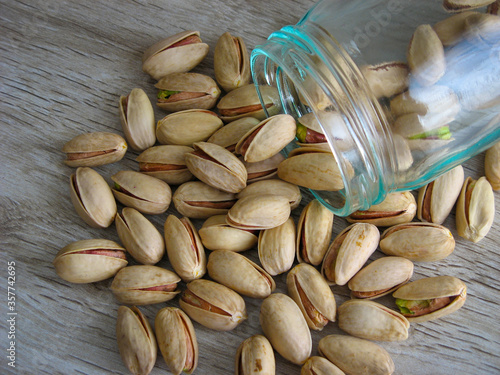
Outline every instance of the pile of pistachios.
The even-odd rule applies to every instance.
[[[488,233],[495,215],[493,189],[500,189],[500,142],[485,154],[486,177],[473,181],[460,165],[419,190],[417,200],[411,192],[391,193],[382,203],[347,217],[350,225],[332,239],[334,215],[316,199],[304,206],[296,223],[290,212],[299,209],[302,197],[300,186],[339,190],[344,186],[331,151],[325,147],[303,144],[304,119],[299,125],[291,116],[274,113],[273,91],[263,92],[264,105],[271,116],[267,118],[250,78],[248,52],[242,39],[225,32],[216,43],[214,59],[214,78],[190,71],[208,54],[209,46],[201,41],[200,32],[188,31],[166,38],[145,51],[142,69],[158,82],[158,107],[170,113],[155,123],[153,107],[144,90],[136,88],[118,100],[125,139],[116,133],[82,133],[65,144],[66,164],[77,169],[70,177],[70,196],[77,213],[90,227],[107,228],[114,222],[122,245],[106,239],[79,240],[62,248],[53,261],[58,276],[72,283],[92,283],[114,277],[110,288],[119,304],[116,328],[118,345],[123,361],[132,374],[148,375],[156,363],[158,347],[172,374],[193,373],[198,365],[198,349],[194,321],[216,331],[232,330],[248,318],[243,296],[261,299],[260,322],[263,335],[250,336],[237,349],[234,372],[240,375],[276,373],[274,351],[292,363],[302,366],[301,374],[392,374],[396,368],[387,350],[371,341],[397,341],[407,339],[410,324],[436,319],[458,310],[465,303],[467,287],[462,280],[448,275],[411,280],[415,263],[443,260],[455,250],[453,234],[442,224],[455,206],[458,235],[476,243]],[[129,146],[139,153],[137,170],[122,170],[111,177],[112,187],[92,167],[121,161]],[[347,335],[329,335],[319,340],[319,356],[312,356],[311,330],[319,331],[334,320]],[[157,312],[153,329],[137,305],[158,304],[178,298],[179,307],[164,307]],[[331,285],[348,285],[352,298],[337,308]],[[177,212],[166,217],[162,234],[145,215],[163,215],[173,203]],[[276,292],[274,276],[286,273],[287,295]],[[372,300],[391,293],[400,312]],[[300,146],[285,159],[280,151],[297,138]],[[387,255],[368,264],[369,257],[378,249]],[[259,265],[243,254],[257,249]],[[174,271],[154,265],[166,258]],[[117,200],[124,208],[118,213]],[[220,100],[221,86],[226,93]]]

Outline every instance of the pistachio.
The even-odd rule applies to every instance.
[[[329,321],[335,321],[336,311],[336,305],[333,293],[329,286],[318,271],[313,266],[303,263],[296,266],[288,273],[286,281],[289,295],[298,305],[309,327],[314,330],[322,330]]]
[[[193,145],[194,151],[186,155],[186,164],[191,173],[207,184],[220,190],[231,193],[238,193],[246,186],[247,172],[243,164],[233,153],[218,145],[206,142],[198,142]]]
[[[302,198],[300,190],[298,186],[278,179],[271,179],[269,180],[264,180],[256,182],[250,184],[237,194],[237,198],[240,199],[251,195],[274,194],[281,195],[287,197],[289,201],[292,210],[298,207],[300,203]]]
[[[296,143],[300,146],[313,146],[323,148],[329,151],[329,147],[327,139],[321,126],[316,117],[315,112],[310,112],[298,118],[297,123],[296,134],[298,142]],[[340,118],[340,115],[336,112],[328,112],[324,111],[324,115],[329,115],[336,120],[338,115]]]
[[[344,285],[360,270],[371,255],[376,249],[380,238],[380,234],[376,226],[372,224],[362,223],[355,223],[345,229],[339,233],[330,246],[326,254],[321,267],[321,272],[327,281],[339,285]]]
[[[346,374],[335,365],[331,362],[323,357],[315,356],[311,356],[313,357],[308,358],[304,364],[301,369],[301,375],[344,375]]]
[[[495,0],[443,0],[443,7],[446,11],[453,12],[462,12],[467,10],[479,8],[490,4],[495,2]]]
[[[311,354],[312,346],[311,334],[304,317],[296,303],[291,298],[284,294],[278,293],[273,293],[262,302],[260,312],[260,323],[265,336],[267,337],[275,350],[286,359],[295,364],[302,365]]]
[[[370,223],[382,227],[391,226],[412,221],[416,213],[417,207],[415,199],[411,192],[398,192],[394,193],[389,193],[382,203],[371,206],[368,210],[362,211],[356,211],[347,217],[347,221],[351,223],[359,222]]]
[[[486,151],[484,165],[485,163],[485,175],[494,190],[500,190],[500,141],[495,144]]]
[[[387,97],[391,97],[405,90],[408,86],[408,77],[409,69],[407,64],[397,61],[393,61],[389,62],[385,62],[374,66],[366,66],[362,67],[361,71],[367,82],[369,87],[375,96],[376,98]]]
[[[276,286],[274,281],[268,273],[254,262],[242,255],[235,252],[224,250],[216,250],[210,254],[207,266],[209,276],[214,280],[232,289],[240,294],[254,298],[264,298],[270,295]]]
[[[413,163],[413,159],[412,152],[410,146],[409,141],[403,137],[397,134],[393,134],[392,138],[393,138],[394,149],[395,151],[397,168],[401,173],[407,170],[411,167]]]
[[[64,145],[62,150],[66,155],[65,163],[71,167],[93,167],[113,163],[122,159],[126,152],[128,147],[126,141],[120,135],[106,132],[93,132],[78,135],[69,141]]]
[[[236,153],[241,154],[246,162],[255,162],[262,161],[271,157],[278,153],[295,138],[296,128],[296,124],[294,118],[290,115],[284,114],[280,114],[268,118],[262,121],[244,135],[237,144],[235,149]]]
[[[202,43],[199,31],[185,31],[171,36],[156,43],[147,49],[144,53],[142,61],[142,70],[151,76],[153,79],[158,80],[167,75],[173,73],[186,72],[192,69],[201,62],[208,53],[209,47],[206,43]]]
[[[176,290],[180,278],[174,273],[166,269],[160,267],[149,265],[136,265],[123,268],[116,275],[111,285],[111,290],[119,302],[127,304],[143,305],[161,303],[172,299],[180,292]]]
[[[460,13],[453,15],[438,22],[432,27],[436,33],[444,46],[450,46],[455,44],[463,38],[465,30],[465,19],[476,12],[465,11],[465,12]]]
[[[243,161],[243,163],[247,170],[247,184],[267,179],[271,179],[277,176],[278,165],[286,158],[280,153],[279,153],[269,158],[259,162],[250,163]]]
[[[190,374],[196,369],[198,362],[198,347],[196,335],[192,322],[186,314],[178,308],[172,307],[165,307],[158,311],[155,320],[155,328],[158,345],[164,359],[172,374],[179,375],[183,372]]]
[[[141,151],[154,145],[156,141],[155,132],[155,127],[154,112],[150,101],[146,94],[142,89],[134,88],[128,96],[121,96],[119,103],[120,118],[125,136],[131,148],[137,151]]]
[[[223,331],[228,331],[233,329],[247,318],[245,303],[242,297],[232,290],[223,285],[209,280],[199,279],[188,283],[187,288],[182,294],[179,302],[182,309],[194,320],[208,328]]]
[[[398,256],[404,257],[410,260],[415,261],[427,262],[440,260],[445,258],[452,253],[455,247],[455,241],[452,234],[448,229],[441,225],[430,223],[421,223],[411,222],[413,223],[400,224],[389,228],[381,234],[380,248],[383,253],[387,255]]]
[[[178,187],[173,196],[173,200],[176,210],[182,215],[190,218],[201,219],[205,219],[214,215],[226,214],[237,200],[234,194],[221,191],[200,181],[191,181],[183,184]]]
[[[365,299],[374,299],[389,294],[410,280],[413,273],[413,263],[408,259],[400,257],[389,256],[377,259],[362,269],[349,281],[348,286],[351,291],[351,296],[356,298]]]
[[[223,123],[214,112],[208,110],[198,109],[192,109],[176,112],[168,115],[158,121],[156,129],[156,136],[159,143],[164,144],[191,146],[196,142],[205,141],[215,132],[222,127]]]
[[[173,215],[169,215],[166,220],[164,225],[165,243],[169,260],[175,272],[186,282],[203,277],[206,272],[206,258],[205,251],[196,229],[192,223],[188,218],[184,217],[180,219]]]
[[[163,257],[165,250],[165,245],[161,234],[151,222],[138,211],[132,208],[124,207],[121,214],[116,215],[115,223],[119,238],[132,257],[139,263],[151,265],[158,263]]]
[[[295,245],[296,230],[293,218],[289,217],[283,224],[275,227],[262,230],[259,235],[258,244],[258,251],[259,259],[264,269],[273,276],[286,272],[292,267],[296,252]]]
[[[465,26],[465,38],[473,43],[485,43],[489,46],[498,42],[500,31],[500,18],[496,15],[480,13],[476,13],[471,15],[464,20]]]
[[[169,207],[171,200],[171,190],[168,184],[154,177],[150,176],[134,171],[120,171],[110,178],[115,182],[112,191],[116,199],[124,205],[134,208],[142,213],[149,214],[159,214],[165,212]]]
[[[436,83],[444,74],[446,69],[446,65],[443,45],[438,36],[430,25],[419,25],[415,31],[411,39],[407,54],[407,59],[412,75],[418,83],[424,86],[430,86]]]
[[[199,232],[200,237],[204,246],[211,250],[225,250],[239,252],[249,250],[257,244],[258,237],[255,231],[236,228],[229,226],[226,221],[226,215],[214,215],[207,219],[203,224]]]
[[[421,188],[418,195],[418,209],[417,216],[419,220],[439,224],[443,223],[450,213],[460,193],[464,178],[464,171],[462,166],[457,166]]]
[[[70,243],[61,249],[56,256],[53,262],[57,275],[67,281],[74,283],[90,283],[105,280],[113,276],[121,269],[127,265],[126,254],[126,250],[115,242],[103,239],[93,239],[89,240],[82,240]]]
[[[238,347],[235,360],[235,375],[270,375],[275,374],[275,359],[272,347],[267,338],[261,335],[253,335],[242,342]]]
[[[159,91],[157,97],[157,106],[169,112],[173,112],[191,109],[210,109],[214,107],[220,94],[220,90],[213,79],[205,75],[197,73],[173,73],[163,77],[154,85]]]
[[[174,185],[179,185],[194,178],[192,174],[188,169],[185,162],[185,155],[189,152],[193,151],[192,147],[177,145],[163,145],[149,148],[140,154],[136,159],[139,163],[139,170],[140,172],[157,178],[164,181],[169,184]]]
[[[319,353],[337,366],[347,374],[358,375],[364,374],[377,375],[389,375],[393,373],[395,369],[394,363],[389,354],[384,348],[370,341],[355,337],[343,335],[330,335],[322,338],[319,342],[318,349]]]
[[[130,372],[135,375],[148,375],[151,371],[155,364],[157,356],[157,342],[153,331],[149,322],[142,312],[137,307],[133,306],[130,308],[126,306],[119,306],[116,327],[116,335],[120,354],[124,363]]]
[[[233,37],[229,32],[225,32],[219,38],[215,47],[214,58],[214,69],[216,80],[225,91],[228,92],[242,86],[250,83],[251,79],[250,62],[247,50],[244,42],[241,37]]]
[[[243,117],[227,124],[218,130],[214,133],[210,137],[207,141],[208,142],[217,144],[227,149],[234,153],[236,145],[241,138],[251,129],[256,126],[260,121],[253,117]]]
[[[90,226],[96,228],[106,228],[110,226],[113,221],[117,211],[116,203],[108,184],[99,173],[88,167],[80,167],[70,176],[70,196],[74,207],[79,216]]]
[[[457,203],[456,212],[456,219],[457,231],[460,236],[475,243],[484,238],[491,228],[495,214],[495,199],[492,188],[486,177],[482,177],[477,180],[468,177],[464,183]]]
[[[407,319],[399,313],[373,301],[352,299],[345,302],[338,308],[338,320],[339,328],[353,336],[366,339],[380,341],[400,341],[408,339],[408,330],[410,325]]]
[[[392,125],[393,130],[395,133],[412,141],[417,140],[432,140],[433,142],[445,140],[446,141],[450,140],[451,134],[449,127],[440,116],[422,116],[417,113],[411,113],[398,117]],[[409,141],[410,149],[414,148]]]
[[[297,258],[299,262],[309,263],[315,266],[319,265],[323,259],[328,249],[331,238],[334,218],[334,214],[316,199],[314,199],[305,206],[300,216],[297,228],[296,244]]]

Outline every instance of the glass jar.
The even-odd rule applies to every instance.
[[[295,26],[286,26],[270,35],[266,43],[256,48],[251,54],[251,70],[258,94],[272,86],[277,94],[272,111],[268,108],[268,116],[279,112],[294,115],[298,124],[297,140],[285,149],[286,155],[297,147],[311,146],[327,149],[333,153],[342,177],[343,187],[310,189],[316,197],[340,217],[379,204],[389,192],[414,190],[494,144],[500,137],[500,17],[494,14],[494,7],[474,9],[467,13],[452,13],[435,0],[322,0],[312,7]],[[299,184],[310,188],[309,180]]]

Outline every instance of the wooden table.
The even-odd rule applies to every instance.
[[[244,37],[249,50],[264,41],[270,33],[287,24],[293,24],[313,4],[312,0],[245,0],[193,1],[189,0],[83,1],[26,1],[0,0],[0,77],[1,166],[0,170],[1,266],[0,341],[2,350],[0,374],[128,374],[118,352],[115,334],[116,313],[119,305],[109,288],[112,280],[83,285],[67,283],[56,275],[52,262],[59,249],[73,241],[99,237],[119,241],[114,225],[107,229],[98,230],[88,227],[76,214],[69,197],[69,177],[73,170],[64,164],[63,144],[80,133],[94,131],[122,132],[118,114],[118,98],[135,87],[142,87],[152,100],[155,96],[154,81],[141,71],[141,58],[145,49],[160,39],[184,30],[197,29],[211,49],[207,57],[195,71],[212,75],[214,45],[224,31]],[[497,217],[488,237],[475,245],[458,237],[453,214],[445,222],[457,239],[456,251],[445,260],[432,263],[416,263],[414,279],[445,274],[461,278],[468,284],[468,296],[465,306],[458,312],[436,321],[411,325],[409,338],[404,342],[378,343],[389,351],[395,361],[397,374],[500,374],[500,335],[499,331],[500,269],[499,247],[500,241],[500,193],[495,193]],[[258,314],[261,300],[246,298],[249,319],[230,332],[215,332],[195,323],[199,344],[199,364],[196,374],[233,374],[235,350],[244,338],[261,332]],[[124,169],[137,169],[136,153],[131,150],[121,162],[96,168],[109,181],[112,174]],[[7,301],[8,261],[15,264],[15,317],[15,325],[11,324]],[[484,153],[465,163],[466,176],[482,176]],[[300,374],[300,367],[287,362],[276,353],[277,374]],[[6,350],[11,345],[6,332],[13,326],[15,331],[15,370],[7,365]],[[326,335],[341,332],[336,323],[331,323],[321,333],[313,332],[313,354],[317,354],[318,340]],[[164,304],[146,306],[141,309],[152,322],[159,308],[178,305],[177,299]],[[338,305],[349,298],[346,288],[333,287]],[[160,354],[152,374],[169,373]],[[167,214],[150,217],[161,232]],[[285,274],[276,277],[277,292],[285,292]],[[334,235],[346,226],[345,219],[335,218]],[[296,219],[311,196],[304,192],[303,203],[294,213]],[[246,253],[256,261],[256,249]],[[155,108],[156,118],[165,115]],[[167,259],[158,264],[169,268]],[[391,299],[381,300],[391,306]],[[379,251],[371,259],[381,257]],[[168,214],[174,213],[173,204]]]

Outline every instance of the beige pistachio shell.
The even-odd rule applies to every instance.
[[[237,228],[254,230],[257,229],[268,229],[280,226],[288,220],[291,211],[288,198],[278,195],[265,194],[261,195],[252,195],[239,199],[229,210],[225,221],[230,225]]]
[[[88,167],[80,167],[70,176],[70,197],[74,207],[79,216],[90,226],[96,228],[106,228],[110,226],[113,221],[117,211],[117,206],[109,185],[99,173]]]
[[[214,112],[208,110],[198,109],[192,109],[176,112],[168,115],[158,121],[156,128],[156,136],[160,144],[165,144],[191,146],[196,142],[205,141],[223,125],[222,121],[219,118]]]
[[[485,158],[485,175],[494,190],[500,190],[500,142],[496,143],[496,144],[486,151]]]
[[[235,359],[235,375],[274,375],[276,366],[274,354],[272,346],[266,337],[261,335],[253,335],[242,342],[238,348]]]
[[[441,308],[423,315],[412,317],[411,314],[406,315],[408,321],[415,323],[423,322],[436,319],[452,313],[462,307],[466,300],[467,288],[463,281],[455,277],[449,276],[438,276],[436,277],[429,277],[417,280],[410,283],[406,284],[399,288],[392,294],[394,298],[406,300],[416,300],[418,301],[450,297],[449,303]]]
[[[370,223],[382,227],[392,226],[398,224],[411,222],[415,216],[417,209],[417,205],[414,197],[411,192],[397,192],[395,193],[389,193],[382,203],[371,206],[368,210],[362,211],[356,211],[347,217],[347,221],[351,223],[359,222]]]
[[[301,213],[298,223],[297,228],[296,244],[297,258],[299,262],[309,263],[315,266],[319,265],[322,261],[328,249],[330,242],[333,228],[334,214],[316,199],[314,199],[306,205]]]
[[[251,79],[250,62],[248,52],[242,38],[232,36],[229,32],[225,32],[219,38],[215,47],[214,56],[214,72],[217,81],[224,90],[228,92],[242,86],[250,83]]]
[[[179,185],[193,179],[194,177],[187,167],[185,161],[185,155],[193,150],[191,147],[178,145],[162,145],[149,148],[140,154],[136,159],[139,163],[139,170],[140,172],[160,179],[171,185]]]
[[[461,40],[464,36],[465,28],[465,19],[469,16],[478,12],[465,11],[451,16],[444,19],[434,24],[433,28],[436,33],[444,46],[450,46],[455,44]]]
[[[411,152],[411,148],[408,140],[398,134],[393,134],[393,141],[394,147],[396,154],[396,162],[398,170],[401,172],[408,170],[412,165],[414,160]]]
[[[409,78],[408,80],[409,71],[407,63],[396,61],[392,61],[390,62],[385,62],[374,66],[372,65],[362,67],[361,71],[369,86],[376,98],[387,97],[391,97],[405,90],[408,86]]]
[[[409,281],[413,274],[414,267],[412,262],[406,258],[390,256],[377,259],[362,269],[348,282],[348,286],[351,291],[351,296],[356,298],[365,299],[374,299],[389,294],[402,285]]]
[[[441,225],[430,223],[421,223],[411,222],[413,223],[400,224],[387,229],[382,233],[379,246],[382,252],[387,255],[400,256],[413,261],[427,262],[440,260],[445,258],[452,253],[455,247],[455,241],[451,232],[445,227]]]
[[[187,290],[184,291],[179,302],[182,309],[194,320],[208,328],[223,331],[228,331],[234,329],[247,318],[245,303],[243,299],[240,295],[229,288],[223,285],[213,281],[202,279],[198,279],[187,284]]]
[[[140,310],[134,306],[130,308],[126,306],[119,306],[116,327],[116,333],[119,351],[125,365],[132,374],[137,375],[146,375],[150,373],[155,364],[157,356],[157,344],[154,332],[148,320]]]
[[[274,281],[268,273],[254,262],[242,255],[232,251],[222,250],[216,250],[210,254],[207,265],[208,274],[214,280],[232,289],[240,294],[254,298],[265,298],[270,295],[276,286]]]
[[[184,372],[189,374],[193,373],[197,366],[198,362],[198,345],[195,330],[190,319],[181,309],[174,307],[165,307],[158,311],[155,320],[155,331],[159,347],[163,357],[172,374],[179,375]]]
[[[180,279],[174,272],[160,267],[149,265],[136,265],[123,268],[116,275],[111,285],[111,289],[118,301],[127,304],[143,305],[160,303],[173,299],[180,291],[175,290]]]
[[[203,277],[206,272],[206,257],[203,245],[196,229],[190,220],[186,216],[180,219],[173,215],[169,215],[166,220],[164,226],[165,243],[169,260],[175,272],[186,282]]]
[[[321,272],[327,281],[339,285],[345,285],[363,266],[371,255],[376,249],[379,243],[380,235],[378,228],[374,224],[360,223],[355,223],[345,229],[339,233],[330,246],[326,254],[321,267]]]
[[[460,236],[472,242],[477,243],[487,235],[493,223],[495,214],[495,197],[491,186],[486,177],[482,177],[477,180],[468,177],[464,183],[457,203],[456,212],[456,219],[457,231]]]
[[[279,114],[268,118],[262,121],[244,135],[236,145],[236,153],[241,154],[246,162],[258,162],[270,158],[278,153],[295,138],[296,130],[296,125],[295,120],[291,115],[283,114]]]
[[[121,214],[116,215],[115,223],[118,235],[128,252],[136,261],[142,264],[153,265],[159,262],[163,257],[165,250],[165,245],[162,235],[150,221],[138,211],[129,207],[124,207]]]
[[[253,195],[272,194],[276,194],[284,196],[288,198],[292,210],[298,207],[301,201],[302,197],[300,190],[298,186],[279,179],[271,179],[269,180],[264,180],[252,183],[248,185],[241,191],[237,194],[237,198],[240,199],[247,196]]]
[[[443,0],[443,7],[446,11],[453,12],[461,12],[472,9],[483,7],[495,2],[495,0]]]
[[[255,127],[260,121],[253,117],[244,117],[237,120],[232,121],[221,128],[211,135],[207,142],[214,143],[219,145],[227,149],[234,153],[236,145],[241,138],[251,129]]]
[[[225,250],[239,252],[249,250],[257,244],[258,236],[255,231],[251,231],[232,227],[227,224],[226,219],[226,215],[214,215],[207,219],[203,224],[199,231],[200,237],[204,246],[211,250]]]
[[[429,113],[428,115],[422,116],[417,113],[406,114],[398,117],[392,125],[392,128],[395,133],[403,137],[408,138],[417,137],[422,134],[439,128],[447,125],[454,118],[446,117],[448,111],[445,110],[440,113]],[[438,147],[442,145],[442,141],[448,142],[450,140],[431,139],[429,145],[432,147]],[[425,140],[414,138],[416,139],[409,139],[408,144],[411,149],[415,149],[415,143],[421,143],[427,141]]]
[[[180,185],[176,190],[173,196],[173,202],[178,212],[182,215],[190,218],[199,219],[206,219],[214,215],[226,214],[237,200],[235,194],[221,191],[200,181],[191,181]]]
[[[457,166],[421,188],[418,195],[418,207],[417,216],[419,220],[438,224],[442,224],[448,216],[453,208],[460,193],[464,180],[464,171],[462,166]]]
[[[337,366],[347,374],[391,375],[395,369],[395,365],[388,352],[380,346],[370,341],[355,337],[344,335],[335,335],[324,336],[319,342],[318,349],[319,353]]]
[[[288,274],[286,280],[288,293],[293,300],[297,303],[309,327],[314,330],[322,330],[329,321],[335,321],[336,313],[336,304],[333,292],[320,273],[313,266],[303,263],[295,266]]]
[[[263,180],[270,179],[277,177],[278,166],[285,158],[281,152],[269,158],[262,161],[253,163],[243,162],[247,170],[247,184]]]
[[[120,118],[125,136],[131,148],[137,151],[142,151],[154,145],[156,141],[155,130],[155,121],[153,108],[149,99],[145,92],[139,88],[134,88],[128,96],[121,96],[119,103]]]
[[[199,31],[185,31],[171,36],[160,41],[151,46],[144,52],[142,70],[151,76],[153,79],[158,80],[169,74],[181,72],[186,72],[192,69],[200,63],[208,53],[210,47],[201,41]]]
[[[111,177],[115,184],[115,186],[112,191],[116,199],[124,205],[134,208],[144,214],[159,214],[165,212],[169,207],[171,200],[171,190],[168,184],[154,177],[150,176],[134,171],[120,171]]]
[[[260,262],[266,271],[273,276],[286,272],[292,267],[295,257],[296,250],[295,245],[296,230],[293,218],[289,217],[284,223],[276,227],[262,230],[259,234],[258,245],[258,254]]]
[[[323,357],[316,356],[312,356],[305,362],[301,369],[301,375],[344,375],[346,374],[335,365],[331,362]]]
[[[172,73],[159,80],[154,86],[160,90],[166,90],[176,92],[167,98],[158,98],[157,102],[157,106],[162,109],[171,112],[193,109],[210,109],[214,107],[220,94],[220,90],[214,80],[208,76],[198,73]]]
[[[113,163],[122,159],[126,152],[128,147],[126,141],[120,135],[107,132],[93,132],[81,134],[73,138],[64,145],[62,150],[66,155],[65,164],[71,167],[93,167]]]
[[[112,241],[104,239],[92,239],[90,240],[82,240],[70,243],[61,249],[56,256],[53,262],[55,270],[59,277],[67,281],[74,283],[90,283],[105,280],[114,276],[117,272],[128,264],[126,257],[126,249]]]
[[[371,301],[354,299],[345,302],[338,308],[338,322],[339,328],[353,336],[370,340],[383,341],[401,341],[408,339],[408,330],[410,325],[407,319],[402,315],[395,311],[388,308],[381,304]]]
[[[218,145],[206,142],[198,142],[193,144],[194,151],[185,155],[186,164],[191,173],[207,184],[217,189],[231,193],[238,193],[246,187],[247,173],[245,166],[233,153]]]
[[[280,293],[273,293],[262,302],[260,312],[260,322],[262,330],[276,351],[287,360],[295,364],[300,365],[304,363],[310,355],[312,350],[312,343],[311,334],[306,322],[298,306],[291,298],[284,294]]]

